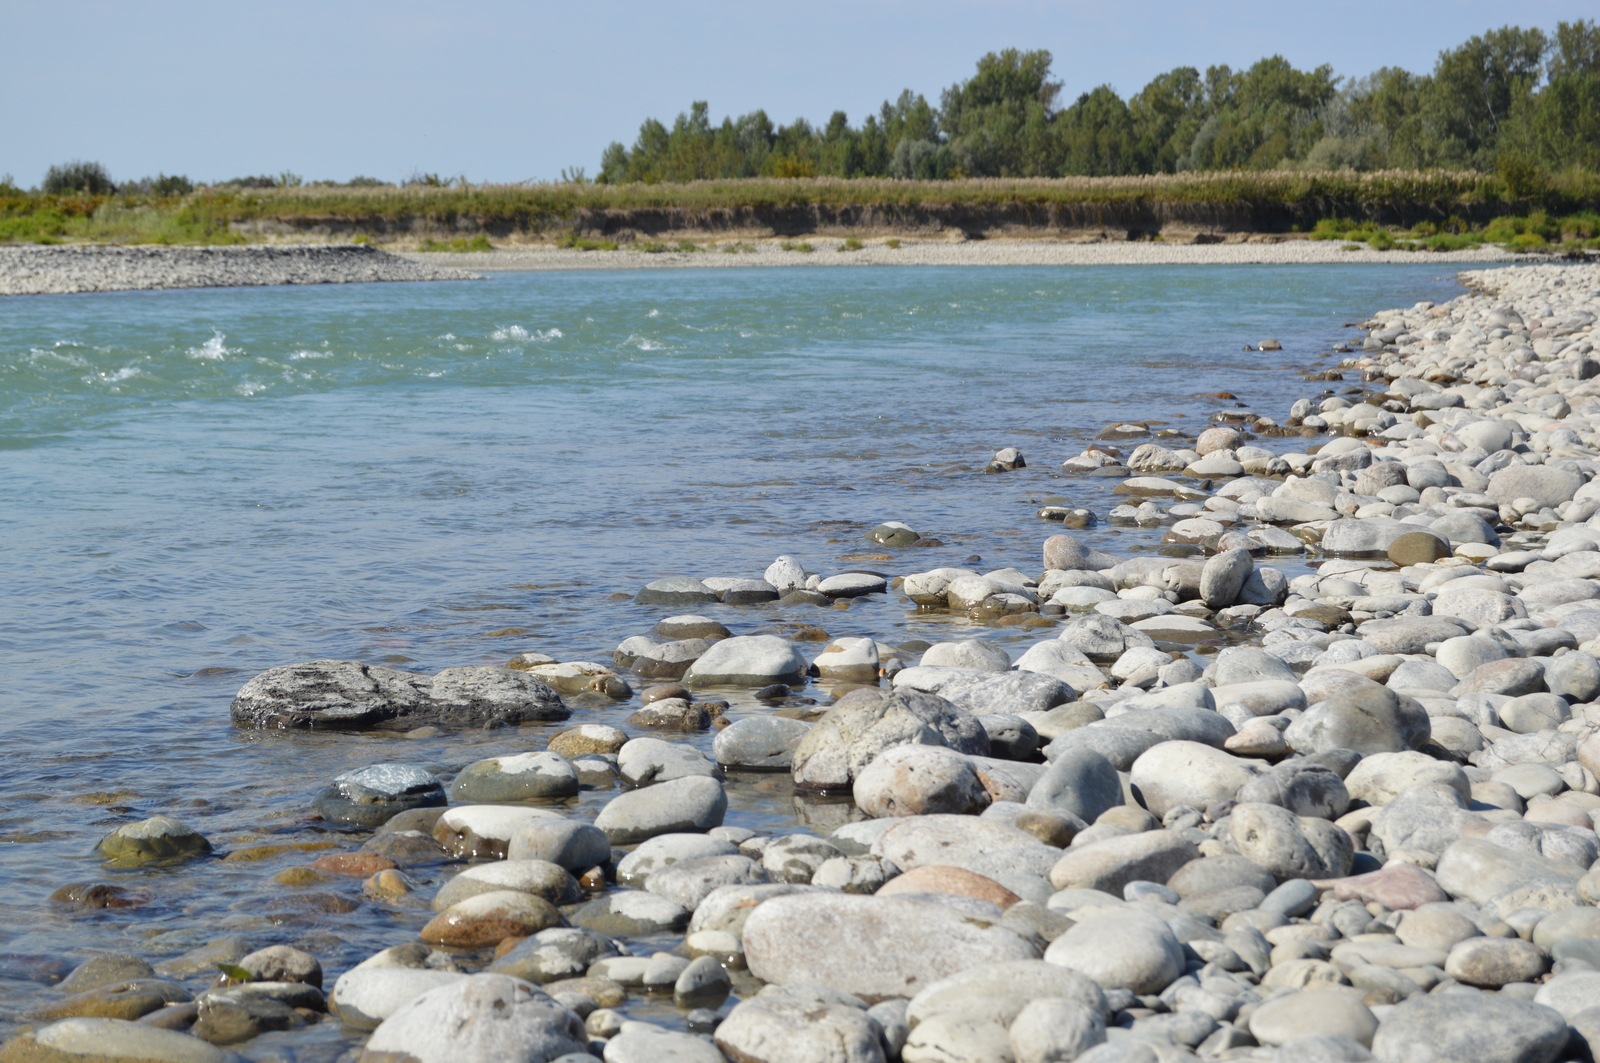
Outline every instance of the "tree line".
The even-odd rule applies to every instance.
[[[1105,84],[1062,106],[1062,81],[1052,79],[1050,52],[1010,49],[981,57],[973,76],[942,91],[937,107],[909,89],[855,126],[841,110],[819,127],[802,118],[778,127],[762,109],[712,125],[706,101],[696,102],[670,125],[646,119],[631,149],[616,141],[603,152],[598,182],[685,182],[717,178],[822,176],[927,179],[1134,175],[1192,171],[1292,169],[1495,169],[1520,171],[1600,168],[1600,27],[1592,20],[1559,23],[1553,33],[1507,25],[1440,53],[1430,74],[1390,66],[1360,78],[1339,78],[1330,65],[1299,71],[1279,55],[1263,59],[1246,69],[1180,67],[1159,75],[1126,101]]]

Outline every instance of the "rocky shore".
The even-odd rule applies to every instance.
[[[414,262],[367,245],[299,245],[216,247],[109,246],[0,246],[0,295],[61,294],[126,290],[469,279],[474,275],[449,264],[432,261]]]
[[[445,779],[398,754],[330,779],[309,810],[321,832],[224,854],[181,820],[160,816],[110,832],[98,847],[107,869],[182,868],[217,859],[274,871],[273,921],[377,907],[392,916],[392,943],[346,971],[327,971],[313,949],[223,937],[157,965],[115,950],[78,964],[47,956],[0,956],[0,973],[56,987],[0,1060],[222,1060],[310,1026],[344,1030],[350,1061],[576,1063],[1166,1063],[1193,1059],[1302,1063],[1579,1063],[1600,1052],[1600,362],[1600,267],[1544,265],[1465,274],[1471,295],[1377,314],[1343,368],[1353,382],[1298,401],[1280,422],[1256,417],[1179,438],[1127,423],[1061,466],[1063,475],[1113,478],[1126,502],[1103,514],[1047,504],[1041,555],[1027,570],[919,569],[919,532],[889,521],[867,535],[895,571],[814,571],[785,555],[760,574],[660,578],[636,591],[663,619],[592,661],[560,661],[531,650],[506,663],[418,674],[352,661],[312,661],[270,669],[244,683],[230,712],[250,732],[345,731],[356,743],[486,728],[528,728],[525,752],[475,761]],[[877,595],[1037,639],[1016,657],[985,637],[929,644],[824,634],[848,621],[851,600]],[[731,780],[783,776],[824,811],[787,834],[728,823]],[[1109,557],[1070,534],[1100,519],[1149,528],[1161,552]],[[150,896],[112,875],[57,891],[67,910],[138,907]],[[607,795],[591,818],[564,804],[583,792]],[[1008,448],[986,470],[1003,477],[1028,461]]]

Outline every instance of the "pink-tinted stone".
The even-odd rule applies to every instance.
[[[1410,910],[1427,903],[1449,901],[1449,896],[1425,870],[1409,864],[1396,864],[1370,873],[1338,879],[1320,880],[1314,883],[1321,889],[1332,889],[1337,900],[1355,899],[1365,903],[1377,902],[1393,910]]]

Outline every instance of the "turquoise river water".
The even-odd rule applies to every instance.
[[[1303,381],[1354,321],[1378,309],[1459,294],[1451,269],[1422,262],[1397,266],[792,269],[500,274],[487,281],[12,297],[0,302],[0,754],[0,954],[133,952],[155,962],[228,932],[311,949],[333,976],[375,950],[415,938],[427,906],[366,904],[353,913],[280,926],[258,912],[294,859],[251,863],[211,860],[168,871],[110,872],[91,855],[93,843],[121,823],[170,812],[207,834],[219,850],[324,837],[308,817],[311,797],[341,770],[386,759],[420,763],[444,776],[483,756],[540,748],[558,725],[422,739],[238,732],[227,716],[233,692],[261,668],[325,656],[420,669],[502,661],[523,650],[604,663],[622,638],[648,632],[661,613],[630,601],[641,584],[668,574],[758,576],[777,554],[793,553],[818,573],[861,566],[899,574],[982,557],[976,567],[1039,570],[1038,500],[1060,495],[1105,515],[1115,481],[1063,478],[1055,468],[1116,421],[1151,420],[1193,435],[1232,400],[1280,420],[1295,397],[1346,386]],[[845,609],[710,606],[700,610],[744,634],[803,622],[890,642],[977,633],[964,619],[913,614],[891,595]],[[730,821],[776,831],[828,827],[849,809],[796,801],[784,775],[732,779]],[[239,1046],[252,1059],[332,1059],[360,1040],[332,1023]],[[148,905],[90,913],[49,904],[50,892],[70,882],[114,882],[148,891]],[[862,533],[893,518],[947,544],[875,558]],[[51,994],[32,982],[0,977],[0,1037]],[[1159,532],[1101,525],[1082,534],[1113,554],[1154,549]],[[1021,447],[1028,469],[985,477],[982,466],[1000,446]],[[623,722],[638,702],[576,712],[572,722]],[[985,633],[1016,649],[1046,633],[1004,629]],[[572,814],[590,816],[612,794],[586,791]],[[1280,354],[1241,350],[1270,336],[1284,343]],[[671,1007],[634,1008],[676,1022]]]

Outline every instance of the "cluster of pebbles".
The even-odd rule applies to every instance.
[[[393,281],[431,281],[473,278],[473,274],[424,260],[410,260],[367,245],[199,246],[187,247],[90,245],[0,246],[0,295],[61,294],[129,290]]]
[[[231,710],[240,727],[405,731],[548,723],[546,749],[478,760],[445,783],[416,765],[376,764],[335,778],[315,803],[326,822],[373,833],[358,850],[321,855],[310,869],[352,879],[412,931],[324,986],[320,961],[295,947],[229,952],[228,938],[154,970],[135,957],[101,956],[65,974],[52,1018],[0,1047],[0,1060],[224,1060],[223,1045],[332,1018],[369,1036],[352,1060],[649,1063],[1156,1063],[1200,1059],[1300,1063],[1579,1063],[1600,1050],[1600,382],[1591,332],[1600,306],[1600,268],[1532,267],[1468,276],[1481,293],[1380,315],[1347,369],[1363,372],[1366,398],[1297,402],[1286,424],[1335,438],[1303,454],[1250,446],[1236,427],[1207,428],[1193,449],[1096,447],[1065,464],[1067,474],[1115,475],[1127,500],[1108,519],[1160,526],[1166,552],[1118,560],[1062,532],[1044,540],[1042,570],[811,573],[786,555],[757,579],[659,579],[636,598],[674,614],[620,644],[607,664],[523,654],[504,667],[451,668],[428,677],[344,660],[275,667],[245,684]],[[990,639],[895,645],[868,637],[830,639],[815,628],[739,636],[696,605],[837,604],[886,592],[994,627],[1041,632],[1017,659]],[[832,830],[769,834],[725,823],[730,773],[787,772],[797,793],[833,795],[848,812]],[[180,821],[161,817],[114,831],[100,853],[118,867],[205,859],[212,846]],[[117,886],[81,884],[63,903],[139,904]],[[615,789],[593,820],[559,810],[579,791]],[[225,976],[194,997],[173,978],[222,960]],[[883,547],[908,550],[926,539],[894,522],[870,533]],[[638,700],[626,729],[581,719]],[[279,900],[333,912],[343,897],[314,891]],[[1095,515],[1048,506],[1040,515],[1079,528]],[[715,731],[709,754],[670,736]],[[653,1022],[632,1003],[652,1000],[677,1020]],[[989,471],[1023,467],[1021,454],[1001,452]],[[1294,556],[1299,576],[1264,562]]]

